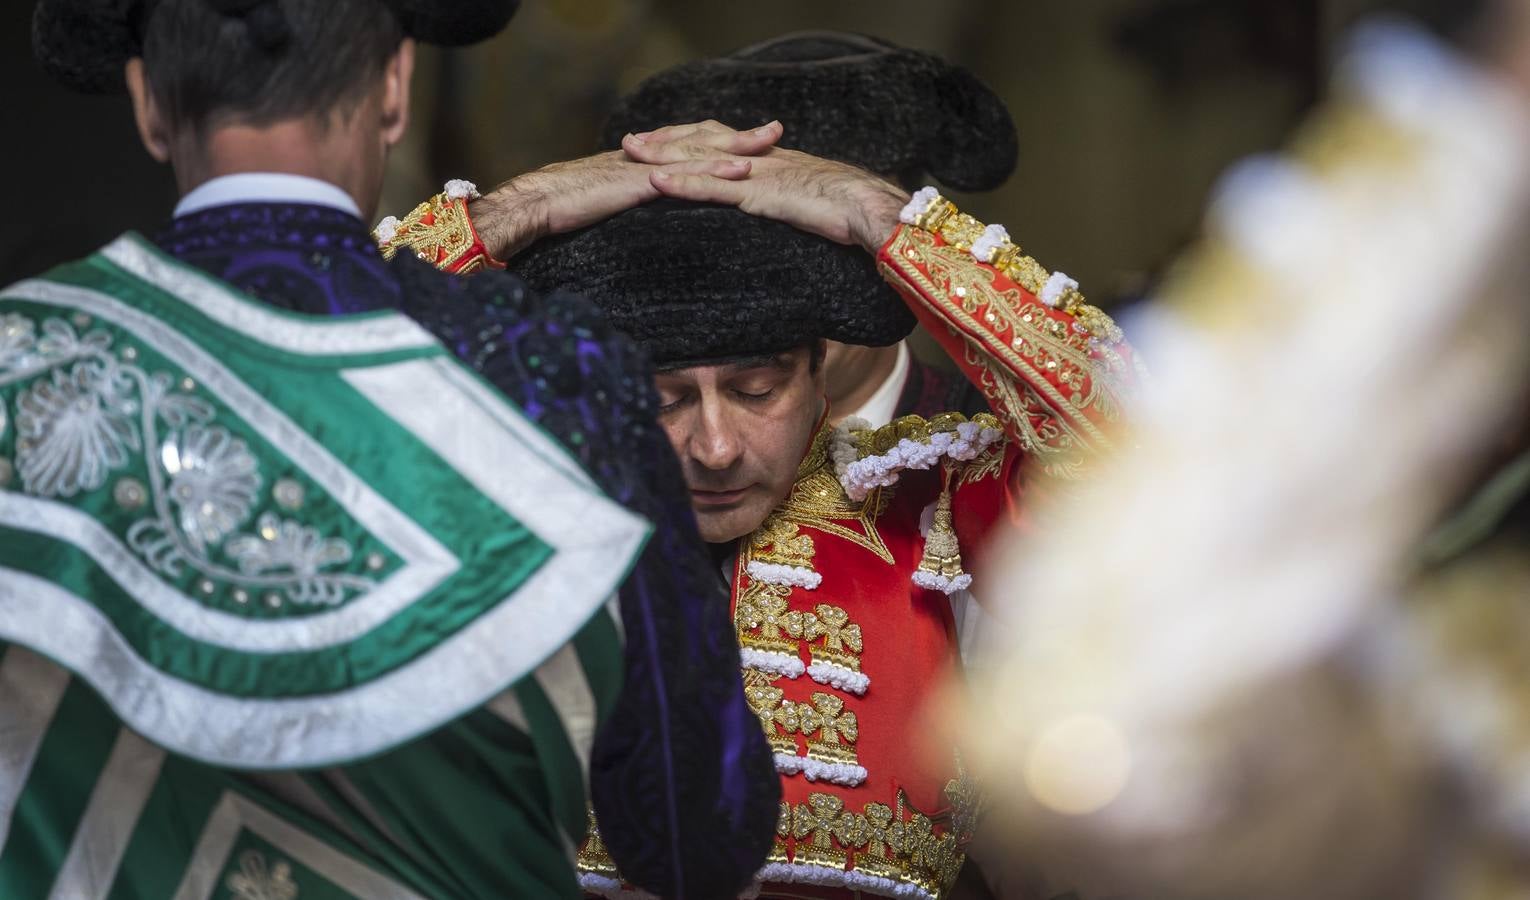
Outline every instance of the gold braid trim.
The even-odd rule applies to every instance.
[[[937,195],[915,219],[915,226],[931,233],[940,235],[947,244],[963,252],[969,252],[987,226],[970,215],[960,212],[953,203]],[[1033,258],[1024,254],[1020,245],[1005,240],[994,253],[989,262],[993,267],[1039,298],[1053,274]],[[1125,335],[1109,315],[1089,303],[1076,287],[1067,287],[1062,292],[1055,307],[1072,316],[1092,335],[1109,344],[1120,343]]]
[[[459,274],[468,274],[486,268],[503,268],[503,264],[493,259],[474,228],[464,199],[450,199],[443,192],[418,205],[401,220],[386,222],[390,227],[387,231],[382,224],[373,233],[383,257],[390,260],[401,248],[411,249],[421,260],[444,271]]]
[[[1112,447],[1105,425],[1119,420],[1132,371],[1125,357],[1110,345],[1092,337],[1081,322],[1060,320],[1059,313],[1015,286],[1000,290],[988,268],[977,264],[970,252],[940,242],[934,234],[915,228],[902,228],[894,235],[881,264],[884,273],[911,303],[937,314],[965,347],[965,362],[976,369],[979,385],[1022,448],[1035,456],[1049,474],[1069,479],[1079,477],[1092,454]]]

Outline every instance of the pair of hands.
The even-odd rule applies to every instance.
[[[837,242],[860,246],[874,254],[897,227],[899,213],[909,198],[906,192],[861,169],[775,146],[784,131],[778,121],[743,132],[710,121],[669,127],[623,138],[623,149],[549,166],[514,178],[470,205],[470,213],[487,248],[499,259],[507,259],[541,237],[581,228],[662,196],[733,205],[750,214],[774,219]]]

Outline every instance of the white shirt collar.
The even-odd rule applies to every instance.
[[[876,391],[862,406],[846,417],[858,417],[869,422],[872,427],[878,427],[890,423],[897,410],[897,406],[910,370],[911,362],[910,353],[905,342],[899,342],[898,347],[898,356],[893,370]]]
[[[338,186],[315,178],[287,173],[247,172],[215,177],[196,187],[181,198],[174,211],[174,216],[179,217],[214,207],[242,203],[296,203],[324,206],[348,213],[360,219],[361,213],[355,201]]]

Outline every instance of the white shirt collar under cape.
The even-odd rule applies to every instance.
[[[860,418],[866,420],[874,428],[890,423],[897,411],[897,406],[909,374],[911,363],[910,352],[905,342],[900,342],[894,369],[868,400],[846,418]]]
[[[310,177],[287,173],[261,172],[245,172],[215,177],[196,187],[181,198],[174,210],[174,216],[180,217],[214,207],[242,203],[295,203],[330,207],[361,219],[361,211],[351,196],[334,184]]]

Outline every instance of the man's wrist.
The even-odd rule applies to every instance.
[[[488,250],[497,260],[507,260],[548,234],[546,202],[542,194],[525,183],[526,176],[520,176],[501,185],[482,197],[468,204],[469,216]]]
[[[908,193],[890,185],[879,185],[876,189],[869,191],[860,204],[860,220],[855,227],[857,242],[872,255],[876,255],[891,237],[900,222],[900,213],[911,197]]]

